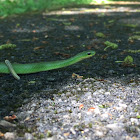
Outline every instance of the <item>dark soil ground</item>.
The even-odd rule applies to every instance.
[[[140,74],[140,53],[130,53],[123,51],[129,49],[136,50],[140,49],[140,40],[128,40],[130,36],[135,35],[135,32],[140,32],[140,5],[108,5],[104,6],[86,6],[64,10],[57,12],[28,14],[2,19],[0,21],[0,45],[10,42],[18,47],[11,49],[6,49],[0,50],[0,62],[4,62],[5,58],[12,62],[23,63],[28,63],[46,61],[50,61],[66,59],[75,55],[80,52],[90,49],[96,51],[96,55],[93,57],[71,66],[65,68],[32,74],[24,75],[20,75],[21,79],[20,81],[16,80],[9,74],[0,74],[0,116],[1,120],[5,116],[17,111],[18,107],[30,101],[31,97],[36,95],[51,99],[53,98],[51,90],[52,89],[53,93],[63,87],[68,83],[73,83],[77,82],[72,77],[72,73],[77,73],[85,78],[92,77],[94,78],[99,77],[102,79],[108,77],[127,76],[125,75],[132,74],[136,76]],[[118,60],[123,60],[127,55],[131,55],[133,57],[135,66],[122,66],[122,65],[114,62]],[[114,50],[110,48],[104,51],[105,46],[103,42],[108,41],[118,44],[119,48]],[[98,32],[105,34],[105,38],[101,38],[94,35]],[[128,24],[133,24],[138,25],[135,27],[125,26]],[[46,94],[44,93],[50,89],[50,94]]]

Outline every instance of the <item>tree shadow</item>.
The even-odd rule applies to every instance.
[[[15,80],[11,75],[7,75],[1,74],[0,81],[1,86],[0,89],[0,116],[5,116],[11,111],[16,111],[17,108],[23,104],[25,104],[34,98],[34,96],[42,97],[48,99],[48,98],[52,99],[53,98],[52,94],[57,93],[57,91],[67,84],[75,83],[76,81],[71,78],[72,73],[77,73],[84,76],[85,78],[90,77],[95,78],[120,77],[123,75],[131,75],[135,77],[140,74],[140,66],[139,62],[140,58],[138,53],[128,53],[123,50],[133,49],[135,50],[139,49],[139,40],[128,41],[128,38],[140,30],[140,19],[138,5],[90,5],[86,5],[53,12],[46,13],[28,14],[19,15],[21,16],[7,18],[0,21],[0,42],[3,44],[10,42],[17,45],[17,47],[13,49],[0,50],[1,60],[2,63],[6,58],[12,62],[25,63],[29,63],[45,61],[52,61],[56,60],[67,59],[67,56],[60,54],[70,54],[73,56],[82,51],[89,49],[96,51],[96,55],[89,59],[68,67],[66,68],[33,74],[25,75],[21,75],[21,80],[19,81]],[[124,67],[120,64],[115,63],[115,61],[124,59],[127,55],[131,55],[134,59],[135,67]],[[104,51],[105,46],[104,41],[110,41],[119,45],[118,49],[114,50],[110,48],[106,51]],[[98,32],[105,34],[105,38],[101,38],[95,35]],[[139,26],[133,27],[125,26],[125,24],[134,24]]]

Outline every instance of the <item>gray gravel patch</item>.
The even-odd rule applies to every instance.
[[[122,139],[120,140],[133,139],[140,139],[140,79],[140,75],[135,76],[133,75],[128,75],[128,76],[112,78],[100,79],[89,78],[84,80],[80,80],[77,84],[69,84],[61,89],[55,94],[53,99],[39,98],[35,98],[29,103],[21,107],[17,115],[20,123],[26,125],[26,127],[33,132],[25,133],[24,138],[27,139],[40,139],[44,140],[48,139],[58,139],[62,140],[69,139],[77,140],[75,139],[84,140],[100,139],[105,140],[115,140]]]

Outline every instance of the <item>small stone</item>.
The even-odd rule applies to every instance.
[[[36,104],[34,103],[30,106],[32,107],[36,107]]]
[[[130,122],[136,125],[140,125],[139,121],[137,120],[139,119],[133,118],[129,119],[132,121]]]
[[[52,82],[56,81],[56,78],[51,77],[46,79],[49,81]]]
[[[126,106],[128,105],[124,104],[119,103],[119,107],[114,108],[118,111],[122,111],[126,109],[128,107]]]
[[[99,94],[96,90],[93,94],[93,96],[95,96]]]
[[[109,117],[110,116],[106,113],[105,113],[103,114],[102,114],[100,118],[101,118],[101,121],[106,121]]]
[[[71,103],[72,104],[76,104],[78,102],[76,100],[72,100]]]
[[[81,91],[81,88],[77,88],[77,91]]]
[[[33,138],[32,134],[28,133],[25,133],[24,138],[28,140],[33,140]]]
[[[17,116],[18,119],[21,120],[25,120],[27,118],[28,114],[24,112],[20,112]]]
[[[95,135],[99,137],[103,137],[104,135],[105,134],[101,131],[97,130],[95,133]]]
[[[101,114],[100,110],[97,108],[95,108],[94,111],[95,114]]]
[[[31,111],[27,111],[28,116],[32,114],[33,112],[33,110],[29,110]]]
[[[4,120],[1,120],[0,123],[0,128],[3,129],[12,129],[16,127],[16,125],[11,123]]]
[[[89,100],[92,99],[91,92],[87,92],[84,96],[84,98]]]
[[[75,135],[76,133],[76,131],[72,128],[70,128],[70,131],[73,132],[71,133]]]
[[[120,102],[119,106],[125,109],[127,108],[127,105],[125,104],[121,104]]]
[[[122,125],[121,127],[118,123],[113,123],[115,124],[109,124],[105,127],[112,129],[114,131],[120,131],[122,129]]]
[[[51,136],[53,137],[47,137],[40,140],[57,140],[57,137],[55,136]]]
[[[55,136],[51,136],[53,137],[47,137],[40,140],[57,140],[57,137]]]
[[[102,89],[95,91],[93,94],[93,96],[96,96],[100,94],[104,94],[105,92],[105,90],[103,89]]]
[[[107,95],[110,95],[110,92],[106,92],[103,94]]]
[[[67,92],[66,95],[68,97],[72,95],[72,93],[71,92]]]
[[[88,131],[89,133],[89,128],[88,130],[87,128],[83,131],[87,133]]]
[[[7,132],[4,134],[4,138],[7,140],[15,140],[16,138],[16,134],[12,132]]]
[[[114,70],[110,70],[109,69],[108,74],[112,74],[111,75],[115,73],[115,71]]]

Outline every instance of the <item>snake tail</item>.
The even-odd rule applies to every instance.
[[[18,76],[13,68],[13,67],[9,60],[5,60],[5,64],[6,64],[9,70],[15,79],[20,80],[20,77]]]

